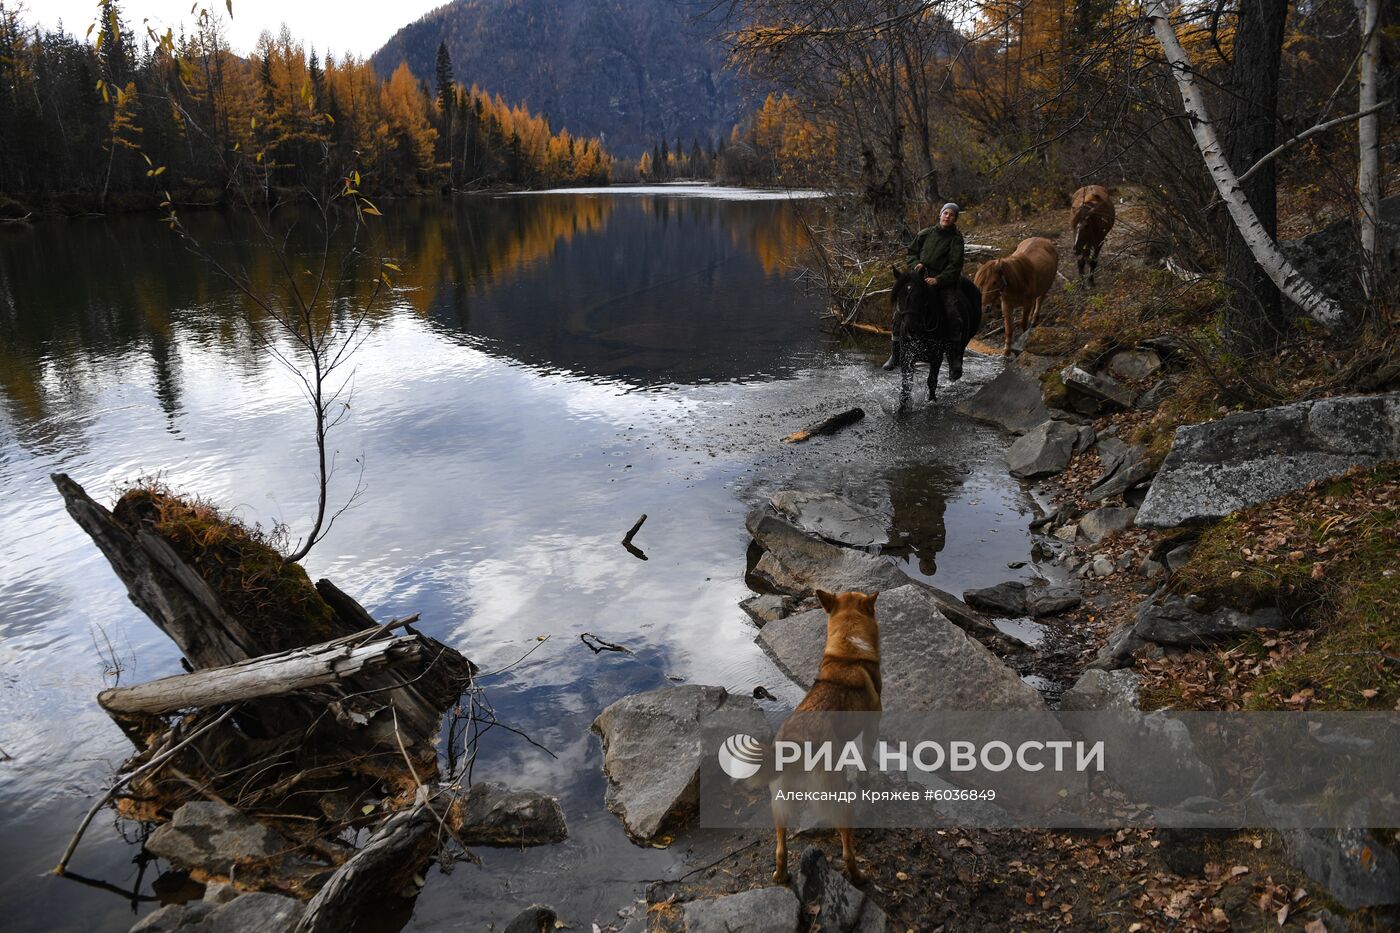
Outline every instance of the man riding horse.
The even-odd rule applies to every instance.
[[[938,225],[920,230],[909,247],[907,259],[914,271],[923,275],[927,284],[937,288],[940,310],[948,323],[948,333],[956,333],[959,329],[958,292],[964,258],[964,240],[956,225],[960,209],[957,204],[950,202],[942,206]],[[892,353],[882,367],[887,370],[893,370],[899,365],[901,350],[898,334],[892,334]],[[959,358],[958,370],[951,373],[953,378],[959,378],[961,367]]]

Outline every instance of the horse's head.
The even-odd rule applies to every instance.
[[[974,282],[981,294],[982,308],[984,312],[999,302],[1003,292],[1007,288],[1007,283],[1002,259],[992,259],[980,266],[974,276]]]

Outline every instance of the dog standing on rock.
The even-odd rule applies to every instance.
[[[819,589],[815,593],[828,615],[826,642],[815,682],[776,735],[777,741],[818,744],[828,742],[839,748],[856,737],[841,725],[852,718],[832,714],[857,713],[878,713],[882,710],[879,635],[874,606],[879,593],[845,592],[835,595]],[[776,791],[841,791],[847,789],[843,772],[793,770],[775,773],[769,788],[775,792],[772,808],[776,832],[774,883],[788,882],[786,834],[797,814],[793,806],[777,799]],[[845,875],[854,883],[862,883],[854,850],[854,830],[850,825],[849,804],[835,804],[830,809],[830,822],[835,824],[841,841]],[[865,729],[874,731],[868,721]]]

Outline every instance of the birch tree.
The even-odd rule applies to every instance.
[[[1341,307],[1312,284],[1288,261],[1261,222],[1224,154],[1217,131],[1189,58],[1171,25],[1166,0],[1147,0],[1146,11],[1155,35],[1163,50],[1178,88],[1199,151],[1214,185],[1244,243],[1256,261],[1285,298],[1297,305],[1307,316],[1330,329],[1343,324],[1347,318]]]
[[[1358,123],[1359,151],[1358,187],[1363,275],[1363,285],[1369,298],[1374,294],[1377,267],[1380,199],[1380,155],[1378,99],[1378,64],[1380,53],[1380,36],[1379,32],[1380,0],[1355,0],[1362,42],[1359,77],[1359,111],[1364,114]]]

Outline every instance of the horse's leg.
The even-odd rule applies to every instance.
[[[1084,279],[1085,275],[1087,256],[1085,252],[1076,250],[1078,274],[1080,280]],[[1092,286],[1092,275],[1089,282]]]
[[[1102,246],[1102,241],[1101,241],[1093,247],[1089,263],[1089,279],[1091,287],[1096,284],[1095,279],[1096,270],[1099,256]]]
[[[1013,336],[1013,308],[1006,297],[1001,298],[1004,325],[1004,343],[1003,356],[1010,356]]]
[[[917,348],[906,338],[907,345],[903,347],[899,363],[900,369],[900,388],[898,410],[902,414],[907,408],[911,399],[914,362]]]
[[[944,345],[941,341],[935,343],[930,347],[929,358],[930,370],[927,383],[928,389],[928,400],[931,404],[936,398],[936,392],[939,373],[945,351]]]
[[[1043,296],[1035,298],[1035,301],[1027,306],[1027,311],[1028,323],[1023,322],[1023,325],[1028,328],[1032,325],[1038,323],[1039,312]]]

